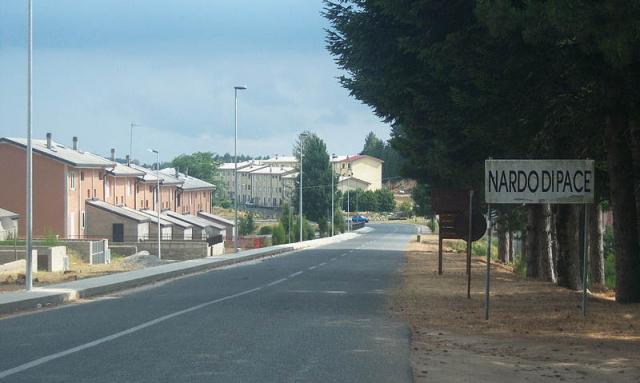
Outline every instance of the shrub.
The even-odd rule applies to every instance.
[[[260,235],[268,235],[272,234],[273,230],[274,229],[270,226],[264,226],[262,227],[261,227],[258,233]]]
[[[285,231],[283,224],[277,224],[272,227],[272,241],[273,245],[285,244],[286,240]]]

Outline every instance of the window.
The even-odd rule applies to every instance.
[[[153,190],[153,188],[150,184],[149,188],[149,192],[152,192]]]
[[[177,199],[176,197],[177,203],[177,207],[180,207],[181,205],[181,195],[177,195]]]
[[[87,198],[91,198],[91,189],[87,189]]]
[[[76,179],[75,171],[74,173],[73,171],[69,173],[70,183],[70,188],[71,190],[75,190],[75,186],[76,182],[75,177]]]
[[[85,227],[85,211],[81,211],[81,227],[84,231]]]
[[[126,194],[127,196],[131,195],[131,187],[130,182],[131,181],[127,180],[125,186],[126,190]]]
[[[80,181],[84,181],[84,173],[82,170],[80,173]]]
[[[93,197],[96,198],[97,194],[96,189],[93,189]]]
[[[110,185],[108,180],[105,180],[105,199],[110,197]]]

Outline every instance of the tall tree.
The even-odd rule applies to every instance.
[[[325,14],[332,24],[327,39],[329,49],[346,73],[340,80],[353,96],[373,107],[376,114],[392,124],[392,144],[412,162],[411,170],[418,181],[435,186],[462,186],[482,190],[483,159],[489,158],[593,158],[606,165],[611,189],[610,198],[615,217],[616,275],[616,299],[621,302],[640,301],[640,151],[640,125],[636,124],[640,96],[640,55],[636,47],[640,45],[640,3],[609,0],[588,3],[580,0],[523,1],[505,0],[345,0],[326,2]],[[559,277],[564,285],[575,286],[573,272],[577,245],[575,215],[570,209],[560,209],[558,263],[565,274]],[[546,220],[532,218],[529,235],[545,229]],[[539,267],[539,253],[531,254],[532,267]],[[533,249],[540,248],[538,240],[528,240]]]
[[[294,148],[294,154],[299,160],[302,153],[302,172],[303,212],[304,216],[313,221],[318,222],[322,217],[326,220],[331,207],[331,177],[335,176],[331,168],[325,142],[314,133],[306,132],[300,136]],[[296,191],[293,197],[293,203],[294,207],[299,207],[299,199],[300,183],[298,177],[295,184]]]

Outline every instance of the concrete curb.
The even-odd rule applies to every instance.
[[[321,246],[336,243],[357,237],[358,233],[346,233],[329,238],[325,238],[292,244],[274,246],[262,249],[249,250],[240,252],[238,256],[205,258],[171,263],[149,268],[136,270],[48,286],[27,291],[20,291],[0,294],[0,314],[10,314],[26,310],[38,309],[44,306],[50,306],[85,298],[112,293],[186,275],[255,260],[288,252]]]

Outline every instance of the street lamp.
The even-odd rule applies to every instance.
[[[335,197],[334,180],[335,176],[333,168],[333,161],[330,161],[331,175],[331,236],[334,236],[334,220],[335,222],[334,215],[335,210],[334,205],[334,195]],[[335,153],[332,154],[332,159],[335,159],[336,157]]]
[[[28,57],[27,70],[28,74],[27,79],[27,151],[26,177],[27,179],[26,190],[27,194],[26,199],[27,204],[26,209],[26,229],[27,233],[26,252],[25,261],[26,259],[26,269],[25,284],[26,290],[31,290],[33,286],[32,281],[32,263],[33,231],[32,198],[33,194],[32,189],[32,46],[32,1],[28,0]]]
[[[301,133],[299,137],[300,137],[300,195],[299,202],[300,224],[299,232],[300,234],[300,242],[304,241],[303,240],[303,191],[302,193],[303,187],[303,182],[302,178],[303,174],[303,158],[304,140],[308,137],[308,133]]]
[[[234,252],[238,252],[238,244],[237,242],[239,233],[238,220],[238,181],[237,172],[238,168],[237,153],[238,122],[238,90],[245,90],[248,88],[245,86],[234,86],[235,111],[234,115],[235,127],[234,150],[234,163],[235,193],[234,197],[235,213],[235,225],[234,248]]]
[[[160,179],[159,168],[160,164],[159,157],[159,151],[156,149],[148,149],[148,151],[156,154],[156,169],[157,185],[155,202],[157,213],[157,226],[158,236],[157,240],[158,244],[158,259],[161,260],[161,235],[160,212],[160,203],[159,205],[160,197]]]
[[[132,151],[133,133],[133,128],[136,127],[140,127],[142,126],[134,122],[131,122],[130,125],[130,144],[129,159],[129,163],[126,164],[129,165],[132,159]]]

